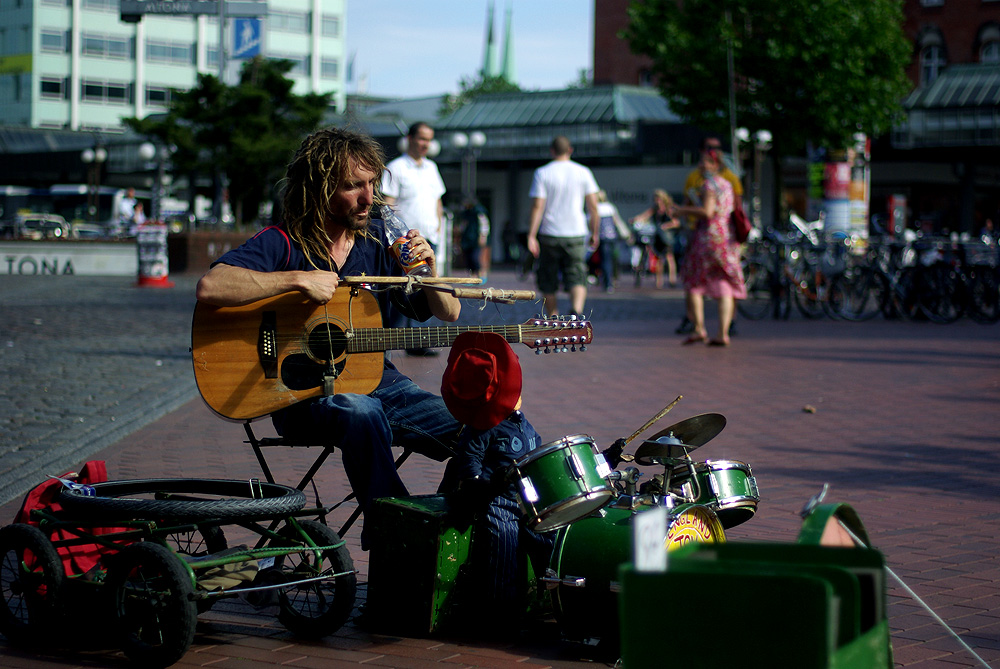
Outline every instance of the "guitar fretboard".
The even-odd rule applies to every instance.
[[[561,322],[539,320],[533,323],[501,326],[450,326],[403,328],[361,328],[347,332],[347,353],[359,353],[420,348],[434,348],[451,346],[459,335],[465,332],[488,332],[501,335],[509,343],[521,343],[535,347],[564,345],[568,346],[588,344],[587,324],[581,321]]]

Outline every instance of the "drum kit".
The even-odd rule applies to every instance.
[[[625,446],[673,407],[680,397],[629,437],[600,453],[590,435],[570,435],[542,446],[512,464],[508,476],[512,479],[526,526],[538,532],[557,531],[552,558],[541,582],[552,592],[552,600],[563,634],[573,639],[617,637],[617,625],[609,625],[606,617],[593,615],[594,611],[617,612],[618,566],[631,560],[631,529],[633,516],[660,506],[667,508],[667,529],[664,547],[667,552],[690,542],[725,543],[725,530],[745,522],[754,516],[760,495],[749,464],[733,460],[692,461],[691,453],[718,435],[726,425],[726,417],[716,413],[699,414],[668,427],[640,444],[633,455],[621,454]],[[622,462],[663,469],[640,484],[643,473],[632,464],[620,470],[613,468]]]

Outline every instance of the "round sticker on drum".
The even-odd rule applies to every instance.
[[[725,542],[724,530],[715,513],[708,508],[697,506],[692,506],[682,511],[673,517],[667,532],[665,543],[667,551],[674,550],[691,542],[710,543],[720,543]]]

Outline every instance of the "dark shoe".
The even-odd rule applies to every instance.
[[[439,353],[436,349],[430,348],[417,348],[413,349],[406,349],[406,354],[411,356],[420,357],[433,357],[439,355]]]
[[[694,328],[693,323],[686,317],[684,317],[681,323],[675,331],[676,334],[688,334],[693,332]]]
[[[738,329],[736,325],[736,321],[732,321],[730,326],[729,329],[728,333],[730,337],[738,335]]]

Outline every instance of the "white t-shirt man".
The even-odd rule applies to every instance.
[[[424,157],[419,164],[407,152],[388,163],[387,170],[382,182],[383,194],[395,199],[394,208],[399,218],[411,229],[418,229],[431,245],[437,248],[441,240],[441,221],[438,215],[438,203],[446,190],[436,164],[428,158]]]
[[[545,198],[545,206],[538,234],[556,237],[586,237],[591,234],[584,209],[585,196],[596,194],[600,189],[590,169],[571,160],[554,160],[535,171],[529,194],[530,198]]]

